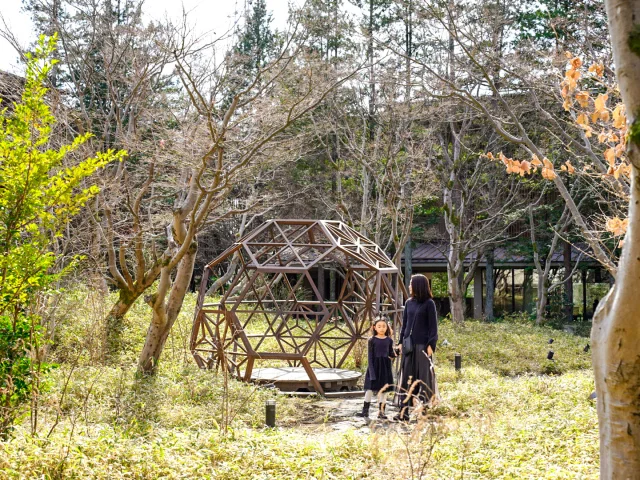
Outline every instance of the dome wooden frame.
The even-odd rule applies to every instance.
[[[315,391],[324,395],[324,390],[313,371],[314,367],[341,368],[359,340],[367,337],[372,320],[379,314],[387,315],[396,331],[401,321],[404,290],[398,269],[378,245],[341,222],[324,220],[286,220],[269,221],[245,236],[205,267],[197,301],[190,343],[191,352],[200,368],[222,368],[243,381],[250,381],[256,361],[281,361],[289,366],[303,367]],[[217,301],[207,304],[207,287],[215,268],[232,261],[237,262],[237,270]],[[334,300],[327,300],[324,291],[323,274],[333,270],[341,285]]]

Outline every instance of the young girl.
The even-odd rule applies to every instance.
[[[390,328],[385,317],[377,317],[372,326],[372,336],[368,342],[368,366],[364,382],[365,393],[364,404],[362,412],[355,415],[361,417],[368,417],[370,406],[374,392],[379,398],[379,419],[386,419],[385,410],[387,393],[393,390],[394,380],[393,380],[391,360],[396,357]]]

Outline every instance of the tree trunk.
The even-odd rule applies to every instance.
[[[494,263],[494,253],[493,248],[487,251],[485,256],[486,260],[486,270],[485,274],[486,278],[486,287],[485,310],[485,316],[488,321],[494,320],[494,300],[495,286]]]
[[[634,168],[629,216],[630,221],[622,254],[620,258],[616,284],[599,305],[594,317],[591,339],[593,350],[592,358],[596,383],[598,413],[600,432],[600,479],[638,478],[640,474],[640,358],[638,346],[640,341],[640,323],[638,317],[640,310],[640,296],[638,290],[640,275],[640,184],[638,168]]]
[[[176,267],[175,279],[169,288],[171,272],[167,269],[163,269],[157,293],[145,298],[152,308],[152,318],[140,356],[138,365],[140,373],[149,374],[155,373],[168,336],[180,311],[193,274],[197,251],[197,243],[194,239],[191,247]],[[168,300],[164,300],[168,293]]]
[[[106,318],[105,358],[106,361],[111,362],[116,360],[121,348],[122,342],[122,333],[124,329],[124,317],[140,295],[129,292],[121,289],[119,295],[117,302],[113,305]]]
[[[537,297],[538,299],[536,307],[536,325],[541,325],[544,320],[546,311],[546,307],[548,302],[548,295],[547,284],[546,286],[548,275],[538,273],[537,292]]]
[[[531,310],[528,308],[532,300],[531,296],[531,292],[533,277],[533,272],[530,270],[524,270],[523,293],[523,302],[522,307],[523,311],[528,312],[526,313],[531,313]]]
[[[461,324],[464,322],[465,306],[465,297],[460,279],[463,268],[461,264],[458,268],[452,268],[449,262],[448,267],[448,287],[451,315],[452,321],[457,324]]]
[[[640,474],[640,357],[638,347],[640,343],[640,323],[638,317],[640,310],[640,296],[638,292],[640,277],[640,122],[637,116],[640,111],[640,24],[640,0],[607,0],[606,4],[617,75],[630,126],[627,150],[629,159],[633,166],[628,228],[618,268],[616,284],[599,305],[594,320],[591,337],[593,350],[592,356],[597,392],[597,406],[600,435],[600,479],[617,479],[638,478]]]
[[[573,321],[573,282],[572,275],[571,252],[571,244],[565,240],[563,248],[564,268],[565,272],[564,293],[563,297],[564,299],[564,304],[565,320],[569,323]]]
[[[410,281],[412,274],[412,253],[413,251],[411,243],[411,236],[409,235],[405,244],[404,254],[405,258],[405,272],[404,279],[406,288],[408,289]]]

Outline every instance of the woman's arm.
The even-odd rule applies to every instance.
[[[409,301],[407,301],[404,306],[402,324],[399,340],[400,345],[401,344],[405,333],[407,321],[407,310]]]
[[[431,299],[429,299],[427,307],[427,317],[428,333],[427,352],[430,356],[436,349],[436,345],[438,338],[437,312],[435,302]],[[428,350],[431,349],[431,352]]]

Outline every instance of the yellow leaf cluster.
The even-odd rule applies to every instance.
[[[620,236],[625,234],[627,230],[628,226],[629,220],[628,218],[623,220],[617,217],[609,218],[606,223],[606,227],[607,231],[611,233],[615,236]]]
[[[530,175],[540,167],[543,178],[551,181],[557,177],[554,166],[549,159],[545,157],[542,161],[534,154],[531,161],[523,160],[524,161],[515,160],[506,156],[500,151],[497,158],[506,166],[506,173],[511,174],[517,174],[523,177],[526,175]],[[570,174],[574,174],[576,170],[572,164],[567,160],[564,165],[561,166],[561,170]],[[484,155],[491,160],[497,160],[493,154],[490,152]]]
[[[595,73],[598,77],[602,77],[604,73],[604,66],[601,62],[597,64],[593,64],[589,67],[588,71],[592,73]]]
[[[631,166],[628,164],[623,164],[625,163],[618,165],[618,167],[614,169],[613,174],[613,175],[616,180],[620,178],[621,175],[623,175],[629,178],[630,178],[631,174]]]
[[[561,84],[562,89],[561,94],[564,99],[563,107],[566,111],[570,110],[572,104],[571,95],[577,88],[581,73],[579,69],[582,65],[582,61],[577,57],[575,57],[570,60],[570,64],[565,73],[565,76]],[[588,102],[588,94],[585,92],[580,92],[579,98],[577,98],[579,102]],[[568,56],[570,55],[567,51]]]

